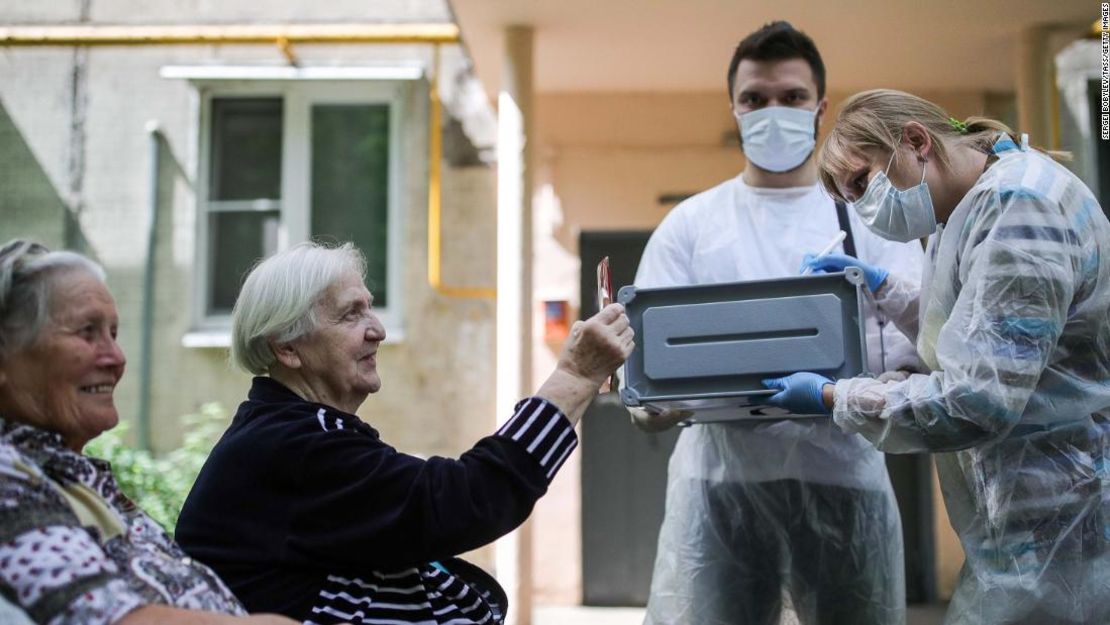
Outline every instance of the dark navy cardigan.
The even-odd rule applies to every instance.
[[[504,593],[491,576],[453,556],[489,543],[520,525],[578,442],[571,424],[554,405],[536,396],[519,402],[513,417],[493,435],[484,438],[458,459],[433,457],[426,460],[397,451],[380,439],[377,431],[354,415],[303,399],[271,378],[257,377],[228,429],[209,456],[181,512],[175,538],[188,554],[213,568],[252,612],[276,612],[308,622],[497,623],[503,619],[506,605]]]

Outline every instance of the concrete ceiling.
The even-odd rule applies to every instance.
[[[503,28],[513,24],[527,24],[535,28],[535,83],[538,91],[723,91],[728,60],[740,38],[768,21],[785,18],[814,38],[825,60],[830,90],[851,91],[881,86],[923,91],[935,89],[1011,91],[1015,90],[1019,35],[1028,28],[1043,26],[1056,32],[1089,28],[1098,15],[1099,2],[1092,0],[784,0],[450,0],[481,82],[492,92],[499,84]]]

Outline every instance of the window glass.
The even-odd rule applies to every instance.
[[[235,200],[278,199],[281,195],[282,124],[283,108],[281,98],[219,98],[212,101],[211,162],[209,200]]]
[[[337,242],[353,242],[366,255],[368,267],[367,285],[374,295],[376,306],[388,306],[387,288],[389,165],[389,106],[385,104],[327,104],[312,106],[311,118],[311,233],[314,238]]]
[[[209,277],[208,313],[217,315],[230,314],[232,310],[246,274],[258,259],[275,253],[277,245],[277,237],[280,215],[276,210],[261,211],[235,211],[211,213],[209,224],[209,248],[211,257]]]

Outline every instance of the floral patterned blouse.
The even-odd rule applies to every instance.
[[[96,625],[116,623],[133,610],[151,603],[237,615],[246,614],[238,600],[209,568],[190,559],[159,526],[121,493],[107,462],[85,456],[66,448],[60,435],[0,418],[0,594],[23,609],[35,623]]]

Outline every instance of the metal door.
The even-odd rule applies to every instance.
[[[631,424],[627,411],[613,392],[600,396],[588,409],[582,421],[582,502],[583,598],[586,605],[611,606],[645,605],[647,601],[659,527],[663,516],[666,482],[667,463],[677,437],[675,430],[659,434],[645,434]],[[582,232],[578,243],[582,263],[580,316],[585,319],[596,312],[596,266],[603,256],[610,256],[614,289],[631,284],[650,231]]]

